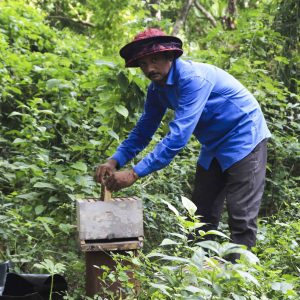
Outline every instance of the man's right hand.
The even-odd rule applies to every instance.
[[[117,161],[113,159],[109,159],[106,163],[99,165],[96,170],[95,177],[96,182],[98,182],[102,184],[104,184],[104,182],[105,178],[111,176],[116,169],[117,165]]]

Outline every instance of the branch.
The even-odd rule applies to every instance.
[[[228,3],[228,7],[227,9],[229,13],[231,16],[235,16],[237,13],[237,0],[229,0]]]
[[[161,0],[153,0],[147,1],[148,0],[144,1],[146,2],[147,9],[149,10],[152,17],[159,21],[163,20],[162,19],[161,12],[160,4],[161,6]],[[157,5],[158,6],[158,10],[154,9],[153,6],[153,5]]]
[[[211,13],[205,9],[198,1],[195,1],[195,5],[198,10],[205,15],[205,17],[209,20],[213,27],[216,27],[217,26],[217,22]]]
[[[66,21],[82,25],[90,27],[95,27],[95,24],[91,23],[87,21],[73,19],[68,17],[62,16],[48,16],[47,18],[51,19],[55,19],[59,20]]]
[[[180,29],[185,22],[187,18],[188,14],[189,11],[195,0],[186,0],[186,1],[181,11],[178,19],[177,19],[173,28],[172,35],[177,35]]]

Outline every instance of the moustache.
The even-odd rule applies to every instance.
[[[160,74],[155,72],[151,72],[147,74],[147,77],[151,77],[157,75],[158,75]]]

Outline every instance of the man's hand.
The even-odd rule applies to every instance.
[[[112,175],[115,170],[117,165],[117,161],[113,159],[109,159],[106,163],[99,165],[96,170],[95,177],[96,182],[98,182],[102,184],[105,184],[105,177],[108,177]]]
[[[115,172],[104,181],[104,183],[108,190],[112,191],[110,192],[118,191],[123,188],[131,186],[139,177],[138,176],[133,170],[127,170],[125,171]]]

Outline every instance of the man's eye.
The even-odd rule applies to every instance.
[[[152,63],[156,63],[157,61],[157,59],[156,58],[152,58],[151,62],[152,60]]]

